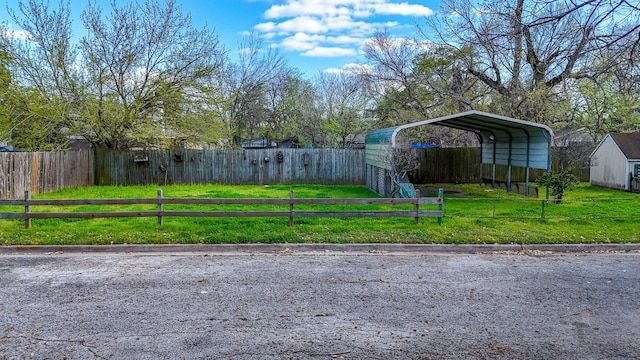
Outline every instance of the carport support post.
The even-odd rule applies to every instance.
[[[494,188],[496,184],[495,182],[496,178],[496,167],[495,160],[494,158],[494,163],[492,165],[492,188]]]
[[[476,134],[480,143],[480,152],[479,171],[479,185],[483,185],[483,145],[482,136],[477,134]]]

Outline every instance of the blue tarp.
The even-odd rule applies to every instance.
[[[412,144],[412,149],[421,149],[434,148],[438,146],[435,144],[429,144],[431,143],[426,144],[420,143],[415,143],[417,144]]]

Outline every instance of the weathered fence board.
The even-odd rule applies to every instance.
[[[180,149],[175,150],[143,151],[139,152],[104,150],[96,150],[96,185],[198,184],[207,183],[232,184],[294,184],[298,183],[317,184],[364,184],[364,151],[349,149],[266,149],[221,151]]]
[[[38,193],[47,192],[65,188],[69,188],[92,185],[94,184],[94,157],[92,149],[81,151],[24,153],[20,152],[6,152],[0,153],[0,199],[16,199],[24,196],[25,192]]]
[[[630,187],[630,191],[633,192],[640,193],[640,177],[631,177]]]

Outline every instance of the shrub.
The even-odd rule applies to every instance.
[[[538,180],[539,185],[547,188],[551,190],[551,195],[556,197],[554,203],[560,203],[562,200],[565,191],[572,190],[579,183],[579,179],[574,175],[567,171],[563,171],[559,173],[550,172],[545,174],[541,177]]]

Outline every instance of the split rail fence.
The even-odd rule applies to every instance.
[[[293,190],[288,198],[165,198],[159,189],[157,198],[120,199],[31,199],[30,193],[26,191],[24,200],[0,200],[0,206],[20,206],[24,208],[24,212],[0,212],[0,219],[12,219],[25,220],[25,228],[30,228],[32,219],[109,218],[148,217],[157,217],[159,225],[162,225],[165,217],[289,217],[289,226],[293,226],[295,218],[310,217],[414,217],[414,223],[418,223],[420,217],[437,217],[438,224],[442,224],[443,210],[443,190],[439,189],[438,197],[423,198],[418,195],[414,198],[295,198]],[[34,212],[32,207],[61,206],[101,205],[146,205],[157,205],[157,210],[141,211],[112,211],[78,212],[69,211],[55,212]],[[353,210],[349,211],[339,210],[322,211],[296,210],[295,205],[413,205],[413,210],[395,210],[391,211],[369,210]],[[277,211],[273,210],[244,210],[240,211],[210,210],[166,210],[164,205],[212,205],[216,206],[233,205],[247,205],[251,206],[266,205],[278,205],[287,206],[286,210]],[[421,209],[421,205],[437,205],[437,210],[427,210]]]

